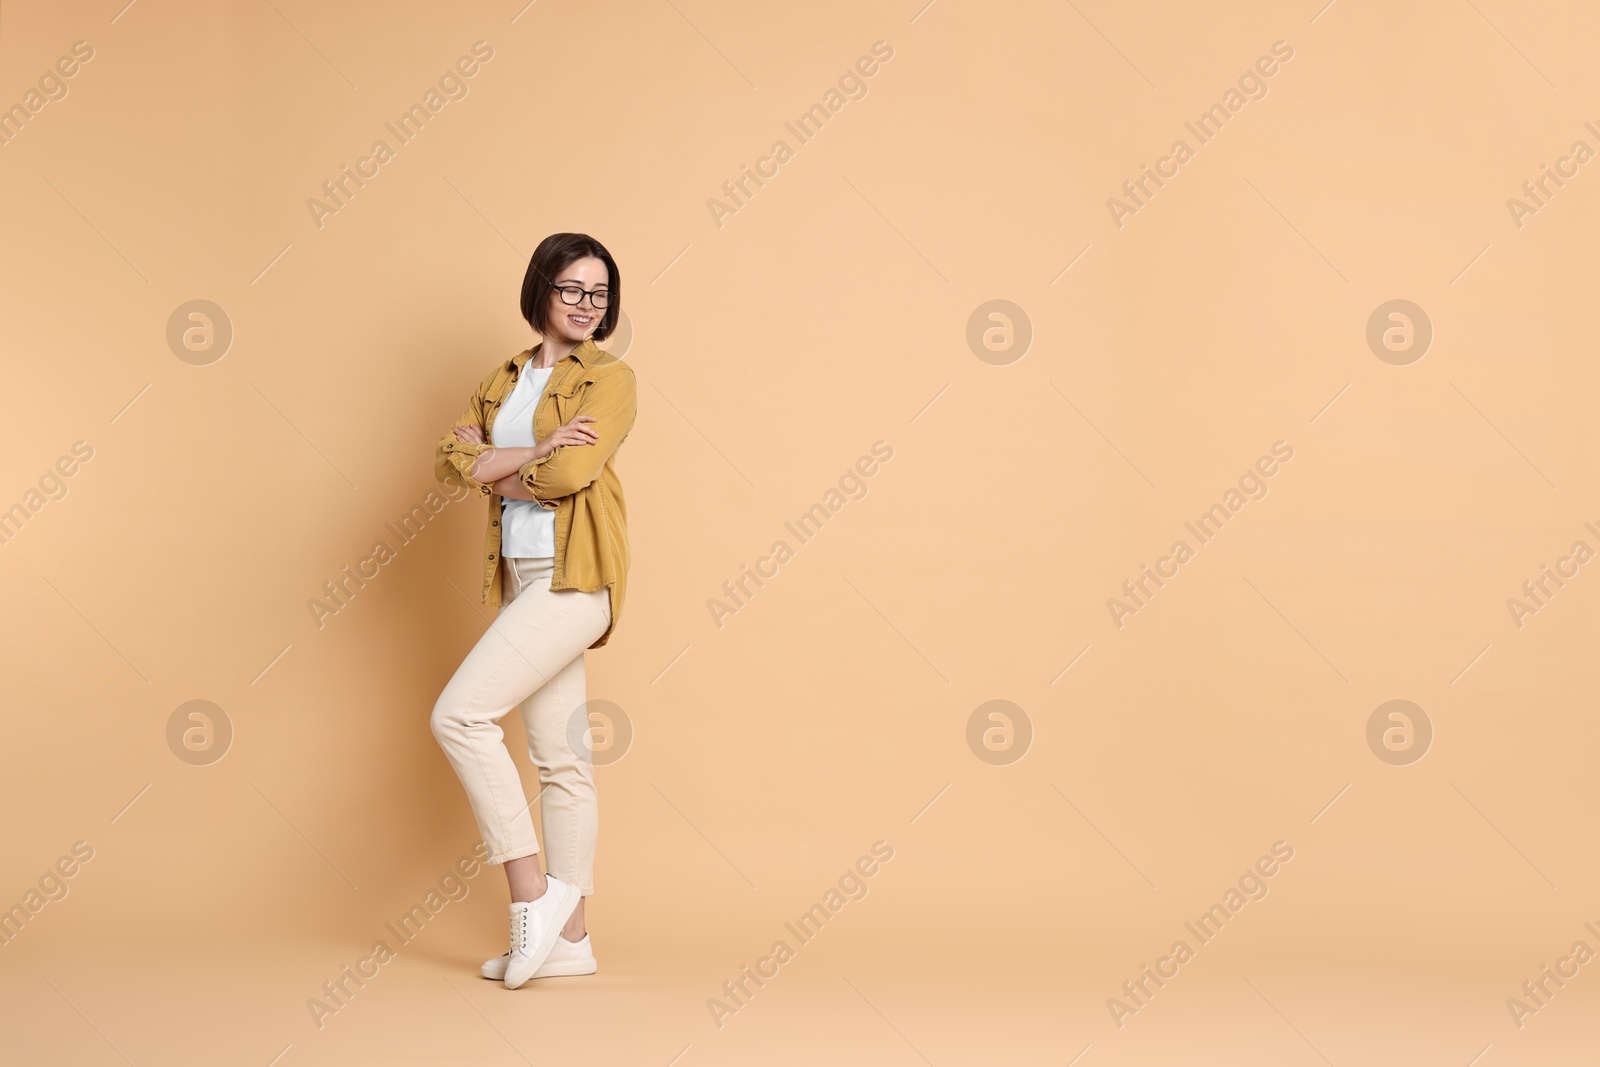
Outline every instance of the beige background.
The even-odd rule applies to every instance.
[[[362,4],[8,3],[0,14],[0,103],[10,105],[80,39],[95,55],[1,152],[6,437],[0,507],[16,505],[78,440],[94,454],[0,551],[6,751],[0,897],[9,906],[80,840],[95,854],[0,954],[1,1058],[10,1063],[851,1063],[1578,1064],[1594,1045],[1600,974],[1591,962],[1519,1029],[1505,1002],[1600,924],[1592,659],[1600,581],[1592,561],[1518,629],[1505,602],[1600,524],[1592,348],[1599,163],[1589,163],[1519,229],[1506,202],[1600,123],[1599,14],[1583,4],[1471,2],[743,4],[709,2]],[[487,367],[533,343],[516,303],[529,253],[561,229],[594,233],[620,261],[641,412],[618,461],[630,508],[631,592],[614,640],[588,657],[591,698],[620,706],[635,737],[600,773],[603,833],[590,919],[601,973],[508,991],[474,977],[478,961],[503,949],[506,892],[498,868],[481,873],[320,1030],[306,1005],[477,841],[466,799],[426,727],[427,710],[489,618],[472,600],[484,507],[452,503],[320,631],[305,603],[432,489],[431,449]],[[1295,859],[1120,1030],[1106,1004],[1280,839]],[[305,204],[480,39],[495,57],[320,230]],[[1120,630],[1105,605],[1279,439],[1295,457]],[[1105,205],[1278,40],[1295,56],[1121,229]],[[895,857],[723,1027],[706,1005],[880,839]],[[894,458],[721,629],[707,605],[880,439]],[[1435,733],[1421,761],[1391,766],[1367,747],[1367,719],[1392,698],[1420,705]],[[167,346],[168,317],[197,298],[223,308],[235,337],[221,360],[192,366]],[[1435,338],[1415,363],[1380,361],[1364,337],[1374,309],[1401,298],[1425,310]],[[191,766],[167,744],[173,710],[197,698],[221,707],[235,734],[221,761]],[[994,766],[967,746],[968,718],[991,699],[1019,706],[1033,731],[1023,759]],[[894,55],[807,145],[785,129],[881,39]],[[991,364],[968,347],[968,319],[992,299],[1020,306],[1034,337]],[[706,202],[782,137],[795,156],[719,229]]]

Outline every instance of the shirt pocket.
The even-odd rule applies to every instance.
[[[557,418],[557,426],[564,425],[572,419],[578,412],[584,397],[596,378],[591,370],[577,375],[558,386],[547,387],[547,394],[551,399]]]

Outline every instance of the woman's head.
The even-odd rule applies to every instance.
[[[619,272],[610,253],[600,242],[583,233],[556,233],[545,238],[535,250],[524,279],[520,303],[522,315],[540,336],[579,342],[589,337],[601,342],[615,330],[621,309]],[[567,301],[576,295],[575,304]]]

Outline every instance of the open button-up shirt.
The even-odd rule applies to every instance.
[[[636,379],[632,367],[587,339],[556,364],[533,415],[535,440],[541,441],[579,414],[592,415],[596,421],[585,424],[599,436],[595,443],[559,447],[519,468],[518,476],[540,506],[555,511],[552,590],[609,591],[611,619],[606,631],[589,648],[605,646],[621,614],[630,559],[623,492],[613,464],[617,451],[631,429],[636,417]],[[491,445],[458,441],[453,429],[437,443],[435,473],[439,480],[455,477],[490,500],[484,547],[482,603],[500,605],[502,562],[500,554],[501,496],[469,473],[477,456]],[[455,426],[478,426],[487,441],[496,413],[512,391],[524,364],[540,352],[543,343],[496,366],[482,379]]]

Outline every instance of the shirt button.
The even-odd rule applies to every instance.
[[[491,553],[488,557],[489,560],[494,560],[495,558],[494,554]]]

